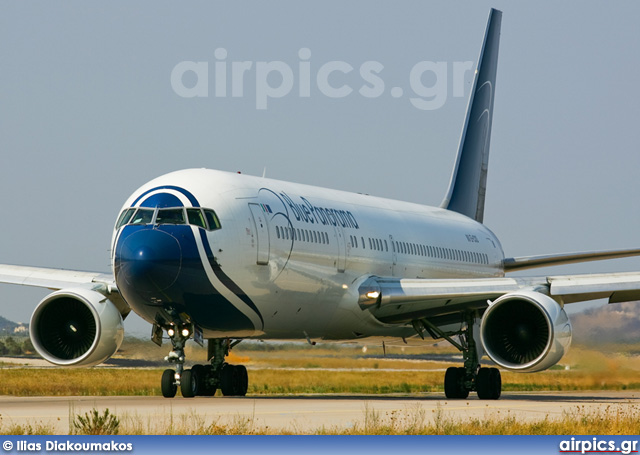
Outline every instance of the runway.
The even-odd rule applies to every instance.
[[[249,429],[267,427],[274,430],[285,430],[295,433],[306,433],[323,428],[348,428],[364,423],[366,414],[375,412],[382,419],[388,419],[392,416],[415,416],[419,412],[426,419],[432,419],[436,413],[455,420],[512,416],[521,419],[534,420],[560,417],[565,412],[587,412],[610,406],[640,405],[640,391],[592,391],[588,392],[540,392],[504,393],[502,399],[495,401],[481,401],[474,397],[467,400],[447,400],[442,393],[431,393],[414,396],[367,395],[331,396],[324,395],[302,396],[271,396],[195,398],[191,399],[152,397],[18,397],[0,396],[0,413],[3,425],[40,423],[53,427],[56,434],[68,434],[70,416],[83,413],[94,408],[101,410],[107,408],[121,419],[127,426],[135,424],[141,433],[153,433],[173,422],[187,429],[216,422]]]

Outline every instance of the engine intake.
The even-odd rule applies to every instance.
[[[65,366],[91,366],[101,363],[113,355],[121,345],[124,335],[122,316],[114,304],[103,295],[94,290],[81,289],[67,289],[54,292],[43,299],[36,308],[31,318],[30,329],[30,336],[35,349],[46,360],[56,365]]]
[[[556,364],[568,349],[571,341],[571,326],[567,315],[563,308],[549,296],[533,291],[522,291],[504,295],[492,302],[482,318],[480,331],[482,343],[486,353],[495,363],[507,369],[523,372],[532,372],[544,370]]]

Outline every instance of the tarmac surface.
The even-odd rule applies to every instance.
[[[380,419],[403,418],[408,421],[419,414],[430,420],[439,415],[459,421],[469,418],[498,418],[512,416],[518,419],[535,420],[559,418],[566,412],[582,414],[611,406],[640,406],[640,391],[590,391],[586,392],[506,392],[498,401],[480,400],[473,396],[466,400],[448,400],[441,392],[407,396],[385,395],[337,395],[214,397],[185,399],[181,397],[170,399],[159,397],[23,397],[0,396],[0,415],[3,427],[14,424],[42,424],[52,427],[57,434],[68,434],[70,417],[96,408],[100,411],[107,408],[127,426],[135,424],[141,434],[152,434],[167,428],[171,422],[184,428],[193,428],[215,422],[246,429],[267,427],[274,430],[285,430],[295,433],[306,433],[323,428],[346,428],[364,424],[366,415],[377,414]]]

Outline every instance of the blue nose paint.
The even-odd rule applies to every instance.
[[[129,285],[134,286],[138,292],[151,294],[168,289],[175,283],[180,273],[182,265],[182,253],[180,245],[177,239],[168,233],[154,229],[145,229],[136,232],[126,237],[119,252],[119,265],[121,276]]]

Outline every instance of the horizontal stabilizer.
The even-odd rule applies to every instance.
[[[616,250],[593,252],[568,253],[548,255],[532,256],[513,258],[505,258],[503,263],[505,272],[510,272],[534,268],[553,266],[584,262],[623,258],[627,257],[640,256],[640,249],[628,249],[624,250]]]

